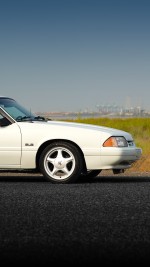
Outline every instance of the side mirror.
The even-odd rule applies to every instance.
[[[7,118],[3,118],[1,119],[0,120],[0,126],[3,127],[10,125],[11,123]]]

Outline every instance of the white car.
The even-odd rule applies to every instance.
[[[0,97],[0,170],[26,170],[31,171],[35,170],[43,174],[44,177],[49,181],[56,183],[65,183],[74,182],[81,177],[93,177],[98,175],[103,170],[110,169],[115,173],[119,173],[130,167],[136,161],[140,159],[142,152],[141,148],[137,148],[130,133],[111,128],[79,123],[56,121],[49,120],[31,113],[19,104],[14,99],[7,97]]]

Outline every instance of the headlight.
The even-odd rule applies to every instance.
[[[106,140],[103,144],[104,147],[128,147],[128,144],[125,138],[124,137],[120,137],[116,136],[118,137],[111,137]]]

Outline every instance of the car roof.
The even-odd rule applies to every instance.
[[[0,99],[8,99],[15,100],[13,98],[5,96],[0,96]]]

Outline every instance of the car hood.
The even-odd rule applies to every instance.
[[[32,121],[36,124],[40,124],[43,125],[43,124],[48,126],[52,126],[56,127],[61,128],[67,127],[68,129],[75,128],[79,130],[84,130],[98,131],[102,133],[108,133],[109,135],[125,136],[127,140],[133,140],[132,135],[127,132],[113,128],[108,127],[100,126],[95,125],[87,124],[72,122],[54,121],[41,122],[37,121]]]

